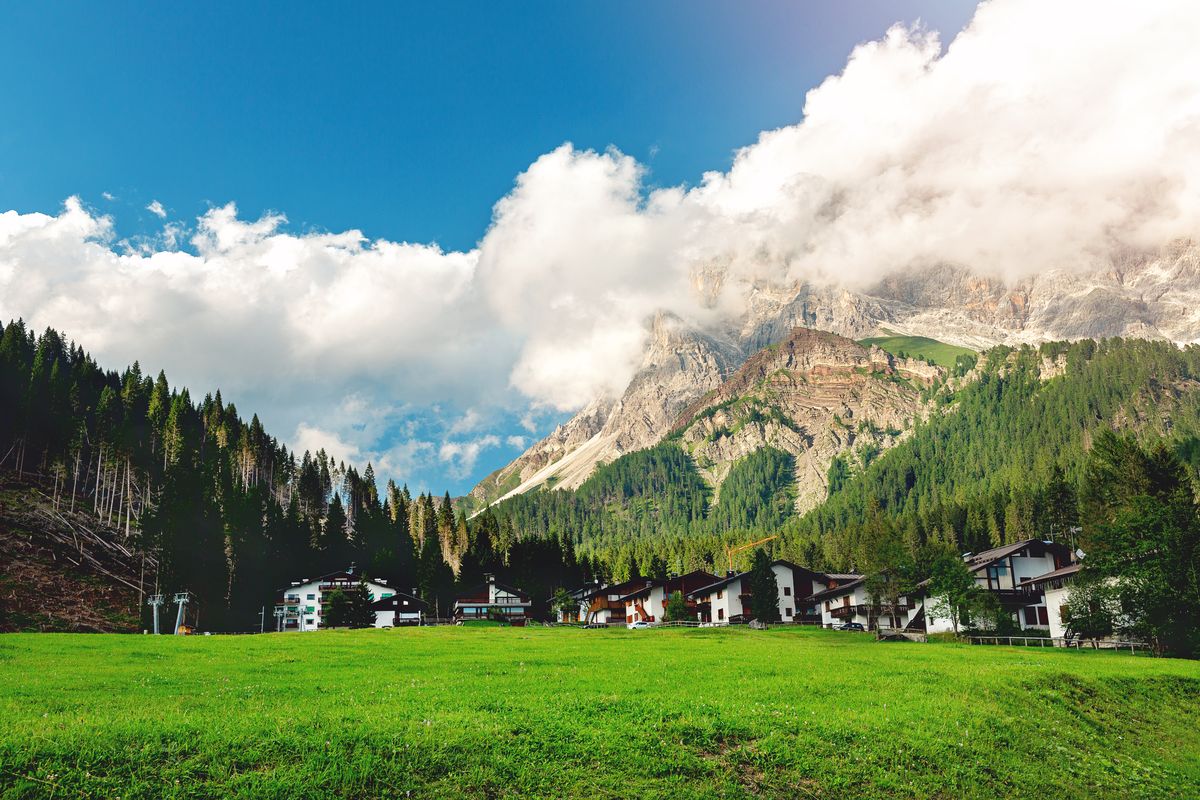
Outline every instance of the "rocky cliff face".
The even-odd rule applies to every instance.
[[[652,323],[651,333],[641,366],[620,399],[597,400],[509,465],[489,476],[472,491],[473,499],[487,503],[543,484],[574,489],[590,475],[596,464],[655,444],[687,405],[720,384],[745,358],[739,345],[725,338],[689,329],[674,317],[659,315]]]
[[[944,267],[889,278],[870,290],[868,297],[889,310],[888,327],[903,333],[912,333],[968,346],[1067,339],[1114,337],[1166,339],[1182,344],[1200,341],[1200,247],[1190,242],[1175,242],[1155,254],[1125,254],[1089,273],[1052,271],[1009,285],[999,280],[977,277],[964,269]]]
[[[891,276],[865,291],[806,284],[749,283],[740,289],[742,311],[701,332],[665,315],[653,321],[643,364],[620,399],[598,399],[510,465],[488,477],[471,493],[477,501],[487,501],[541,485],[578,486],[599,462],[650,445],[666,435],[681,413],[732,374],[747,359],[766,346],[785,341],[796,327],[832,332],[856,340],[885,329],[979,349],[997,344],[1115,336],[1168,339],[1180,343],[1200,341],[1200,246],[1179,241],[1153,254],[1123,254],[1087,273],[1052,271],[1013,284],[976,275],[965,269],[946,266]],[[713,292],[724,276],[705,273],[698,293]],[[802,493],[812,497],[823,489],[815,479]],[[791,435],[776,429],[773,441],[784,442]],[[819,471],[819,463],[801,465],[810,473]],[[817,448],[827,455],[834,444]],[[751,447],[749,438],[736,446]]]
[[[827,496],[826,476],[833,458],[844,453],[852,463],[863,465],[876,454],[900,441],[914,419],[923,414],[919,390],[945,373],[922,362],[896,359],[876,347],[866,348],[849,339],[819,331],[797,328],[782,342],[756,353],[731,378],[684,411],[672,430],[712,484],[719,487],[735,461],[768,445],[792,454],[796,459],[797,511],[807,511]]]

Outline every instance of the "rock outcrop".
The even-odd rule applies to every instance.
[[[832,459],[844,453],[851,463],[862,466],[881,451],[897,443],[922,411],[920,392],[928,382],[944,376],[944,371],[921,362],[917,371],[876,347],[868,348],[834,334],[797,328],[780,344],[770,346],[751,357],[731,378],[687,409],[673,427],[673,432],[713,485],[719,487],[735,461],[768,445],[792,454],[796,459],[797,511],[807,511],[825,498],[827,488],[826,479]]]
[[[977,275],[965,268],[945,266],[896,274],[863,291],[801,283],[782,285],[759,281],[741,286],[741,312],[699,330],[663,314],[653,321],[642,365],[621,397],[598,399],[512,463],[488,477],[471,493],[477,503],[543,485],[577,487],[599,463],[654,443],[669,432],[683,410],[720,385],[743,362],[767,346],[786,340],[797,327],[831,332],[852,339],[866,338],[883,328],[982,350],[996,344],[1117,336],[1162,339],[1183,343],[1200,341],[1200,246],[1183,240],[1150,254],[1123,254],[1089,272],[1051,271],[1015,283]],[[707,298],[725,286],[723,273],[714,266],[699,276],[696,291]],[[930,368],[922,363],[893,364],[891,369],[928,381]],[[821,489],[817,479],[802,492],[811,497]],[[790,434],[775,430],[776,441],[784,442]]]

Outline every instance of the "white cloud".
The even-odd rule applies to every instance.
[[[499,436],[488,434],[472,440],[462,441],[444,441],[439,450],[439,460],[449,465],[450,472],[457,477],[464,477],[471,474],[479,456],[484,449],[497,447],[500,443]]]
[[[899,27],[853,51],[844,70],[809,92],[798,124],[764,133],[723,172],[707,173],[696,186],[647,190],[644,166],[615,150],[599,153],[563,146],[534,161],[495,208],[493,222],[475,251],[446,253],[437,246],[367,239],[359,232],[289,234],[282,214],[244,221],[231,203],[200,216],[189,240],[181,227],[126,252],[115,252],[114,222],[69,198],[59,215],[0,213],[0,317],[24,316],[36,329],[50,324],[70,333],[110,366],[140,359],[193,387],[221,386],[245,408],[270,409],[276,430],[330,431],[365,457],[399,405],[445,402],[456,419],[394,459],[435,457],[462,470],[489,444],[486,436],[459,443],[445,438],[483,431],[497,406],[524,418],[531,433],[546,409],[570,409],[623,388],[638,363],[648,317],[661,308],[696,323],[741,309],[747,281],[827,280],[862,286],[908,266],[950,261],[1003,277],[1091,263],[1116,248],[1156,247],[1177,236],[1200,236],[1200,47],[1200,7],[1195,4],[1006,0],[983,4],[972,23],[944,53],[935,33]],[[351,386],[378,420],[364,426],[339,406]],[[722,274],[715,298],[696,291],[699,272]],[[523,409],[511,389],[530,400]]]
[[[314,453],[322,450],[336,462],[343,462],[349,465],[357,465],[362,459],[362,453],[357,446],[343,440],[336,432],[330,431],[302,422],[297,428],[292,438],[293,446],[297,452],[302,453],[306,451]]]
[[[111,202],[116,200],[116,197],[111,193],[107,191],[102,191],[101,195],[104,200]]]
[[[151,200],[153,201],[146,206],[146,209],[160,218],[166,219],[167,213],[159,200]]]
[[[519,435],[508,435],[505,440],[506,445],[512,448],[523,450],[530,444],[529,440],[527,437]]]

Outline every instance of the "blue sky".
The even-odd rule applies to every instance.
[[[947,42],[969,21],[974,2],[873,2],[402,4],[118,4],[73,3],[9,6],[0,30],[0,67],[9,78],[0,89],[5,118],[0,128],[0,209],[58,214],[66,197],[77,196],[93,214],[111,215],[117,238],[158,235],[163,221],[145,206],[158,200],[167,219],[191,225],[205,212],[233,201],[244,221],[279,211],[291,232],[362,230],[369,239],[438,244],[446,250],[470,251],[488,229],[494,204],[512,190],[515,176],[564,142],[601,151],[611,145],[645,165],[644,188],[698,183],[704,171],[728,169],[735,149],[753,143],[761,131],[800,122],[805,92],[841,69],[855,44],[882,36],[891,23],[922,20]],[[404,450],[405,442],[423,438],[428,458],[394,460],[397,479],[458,493],[520,452],[523,443],[569,415],[560,407],[541,408],[532,417],[517,403],[506,400],[471,427],[472,400],[389,388],[369,441],[348,449],[355,455]],[[318,403],[282,412],[290,394],[242,383],[240,410],[258,412],[285,440],[306,414],[322,416]],[[469,462],[435,457],[455,430],[491,438]],[[174,364],[170,351],[147,362],[212,386],[230,384],[218,372]],[[118,359],[127,351],[90,342],[64,320],[56,323],[102,354]],[[347,384],[341,393],[375,409],[384,401]],[[32,315],[34,309],[0,308],[5,313]],[[397,339],[393,349],[424,346]],[[205,344],[179,342],[176,351]]]
[[[733,149],[753,142],[759,131],[798,122],[805,90],[840,69],[854,44],[880,36],[892,22],[921,19],[950,38],[970,18],[973,2],[825,2],[358,4],[336,8],[323,4],[30,4],[8,7],[0,34],[0,67],[10,79],[1,90],[8,113],[0,132],[0,198],[6,208],[53,212],[69,194],[97,203],[105,190],[138,209],[155,199],[182,216],[233,200],[247,217],[278,209],[295,225],[330,230],[361,229],[369,236],[468,248],[485,232],[493,204],[534,159],[565,141],[596,150],[612,145],[652,166],[653,183],[694,183],[705,170],[727,168]],[[139,223],[124,212],[117,220],[123,231]]]

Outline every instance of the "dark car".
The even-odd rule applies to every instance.
[[[861,623],[851,622],[840,624],[835,630],[865,632],[865,628]]]

